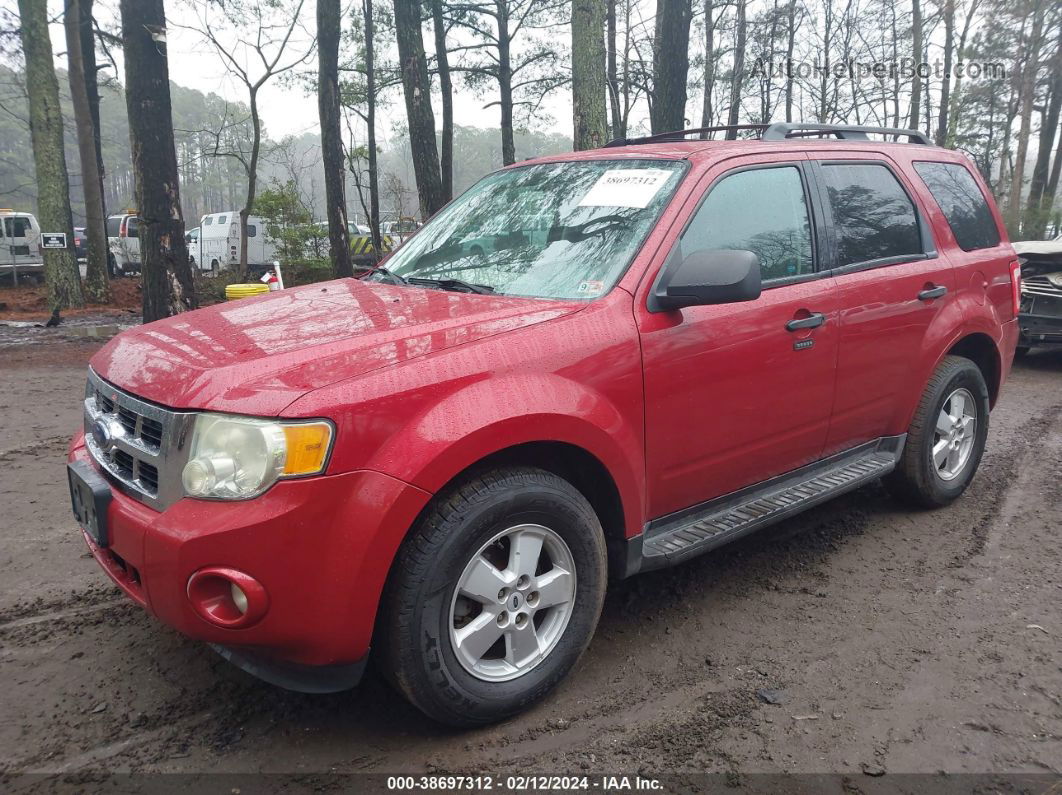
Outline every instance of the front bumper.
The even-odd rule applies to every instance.
[[[114,487],[107,518],[110,542],[106,550],[85,537],[97,562],[124,592],[164,622],[188,636],[224,648],[223,655],[262,678],[291,688],[297,676],[286,683],[262,672],[307,673],[306,666],[321,666],[322,679],[349,680],[368,653],[379,600],[390,565],[404,536],[431,494],[378,472],[360,471],[338,475],[283,481],[255,500],[232,502],[181,499],[160,513],[129,497]],[[193,607],[187,592],[189,577],[202,568],[219,566],[235,568],[258,580],[269,595],[269,608],[259,621],[245,628],[227,628],[210,623]],[[80,433],[71,446],[69,459],[94,465]]]
[[[1039,345],[1062,344],[1062,308],[1061,306],[1059,316],[1054,316],[1034,314],[1023,314],[1019,316],[1020,332],[1020,340],[1018,344],[1028,346]]]

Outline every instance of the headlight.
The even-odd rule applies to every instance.
[[[332,423],[325,421],[303,421],[285,422],[216,414],[202,414],[197,417],[188,462],[183,469],[182,478],[185,493],[193,498],[244,499],[260,495],[281,478],[322,473],[327,462],[333,434]]]
[[[1062,272],[1055,273],[1049,274],[1046,277],[1050,283],[1054,286],[1058,288],[1062,288]]]

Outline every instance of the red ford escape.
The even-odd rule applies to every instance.
[[[73,506],[95,559],[126,594],[167,624],[210,645],[244,670],[285,688],[326,693],[355,685],[369,656],[414,704],[440,722],[469,726],[503,719],[527,708],[559,683],[591,641],[608,580],[676,564],[881,477],[898,497],[927,509],[946,505],[967,489],[984,452],[990,411],[1010,369],[1017,339],[1018,265],[986,186],[965,156],[932,146],[913,130],[773,124],[752,141],[685,140],[688,132],[614,142],[603,149],[532,160],[491,174],[450,204],[372,273],[203,309],[123,332],[90,361],[83,424],[68,453]],[[908,142],[874,142],[867,133]]]

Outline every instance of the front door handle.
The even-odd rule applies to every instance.
[[[812,313],[808,316],[794,319],[787,322],[785,326],[786,330],[792,332],[804,329],[809,329],[816,328],[823,325],[826,321],[825,315],[821,313]]]
[[[925,289],[919,292],[917,296],[919,300],[930,300],[942,297],[947,293],[947,286],[937,286],[937,287]]]

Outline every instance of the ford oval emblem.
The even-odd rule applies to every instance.
[[[91,433],[93,438],[99,448],[105,452],[109,451],[113,443],[108,422],[101,420],[97,420],[92,424]]]

